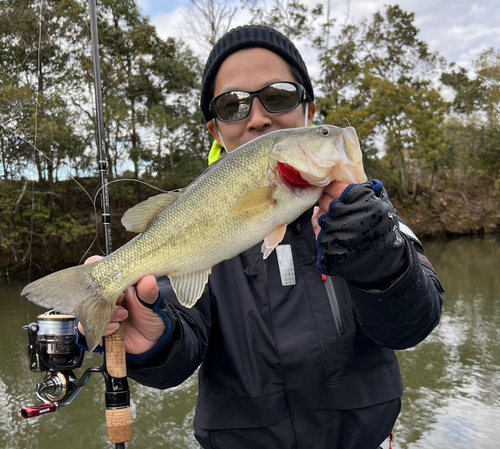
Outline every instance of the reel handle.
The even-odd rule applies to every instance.
[[[106,397],[106,417],[108,433],[110,441],[115,444],[128,442],[131,438],[131,424],[132,420],[128,386],[126,379],[126,361],[124,341],[124,327],[121,323],[118,330],[105,338],[105,353],[106,367],[107,371],[111,377],[110,382],[112,391],[107,390]],[[112,396],[111,401],[108,401],[110,395]],[[122,399],[126,396],[126,400]]]
[[[57,411],[57,406],[53,403],[46,403],[46,404],[34,406],[28,406],[21,408],[20,414],[24,418],[30,418],[39,416],[43,414],[50,413]]]

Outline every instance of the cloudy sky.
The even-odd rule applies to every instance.
[[[403,10],[415,13],[415,24],[420,30],[420,38],[429,44],[431,51],[437,51],[450,62],[454,62],[467,68],[472,69],[471,62],[484,50],[490,47],[500,49],[500,4],[498,0],[483,0],[479,1],[463,0],[446,0],[439,2],[432,0],[403,0],[396,2],[385,0],[364,1],[356,0],[332,0],[332,12],[338,23],[344,23],[348,12],[348,20],[355,24],[370,16],[378,10],[382,10],[385,4],[399,4]],[[195,43],[186,39],[182,26],[185,13],[190,4],[190,0],[137,0],[144,14],[148,15],[162,37],[172,36],[184,38],[199,54],[203,54],[202,49],[197,49]],[[314,77],[315,71],[314,55],[304,50],[299,43],[299,47]],[[248,13],[244,10],[238,12],[233,21],[234,26],[247,23]],[[303,0],[305,4],[312,6],[321,0]],[[239,0],[227,3],[238,6]],[[267,0],[267,4],[271,4],[273,0]]]

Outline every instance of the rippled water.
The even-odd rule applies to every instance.
[[[430,337],[417,347],[399,353],[405,388],[402,411],[394,431],[394,449],[498,449],[500,445],[500,241],[494,238],[428,242],[425,246],[427,254],[434,265],[446,292],[444,313],[440,324]],[[19,409],[23,406],[35,403],[34,388],[44,375],[29,372],[26,359],[27,333],[20,328],[25,324],[34,321],[41,310],[18,296],[24,282],[2,279],[0,288],[0,449],[95,449],[115,446],[108,442],[104,419],[104,384],[100,375],[93,376],[74,403],[53,414],[27,420],[20,418]],[[133,436],[128,448],[167,447],[171,449],[193,449],[198,447],[192,433],[192,422],[198,382],[194,376],[178,388],[165,391],[153,390],[131,382],[133,421]],[[101,361],[100,355],[86,357],[85,367],[99,365]]]

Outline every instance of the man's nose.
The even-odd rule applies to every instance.
[[[261,129],[266,127],[271,126],[272,122],[271,115],[263,106],[259,98],[255,97],[253,100],[251,111],[248,120],[247,125],[249,129]]]

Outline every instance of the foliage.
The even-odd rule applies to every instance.
[[[81,31],[83,9],[76,0],[42,0],[35,2],[31,0],[0,0],[0,49],[0,118],[4,126],[0,145],[4,178],[17,177],[25,170],[30,156],[34,159],[39,179],[54,182],[55,167],[64,160],[74,161],[80,157],[85,145],[85,138],[77,132],[77,120],[68,108],[67,96],[74,85],[74,53]],[[43,159],[38,152],[33,155],[32,150],[23,138],[35,143],[47,157]]]
[[[242,0],[242,5],[249,10],[251,17],[251,24],[257,24],[266,25],[276,29],[292,40],[305,38],[312,32],[314,20],[323,13],[321,3],[311,10],[305,5],[298,0],[273,0],[272,8],[268,9],[264,1],[260,0]]]
[[[429,52],[426,43],[418,39],[418,29],[413,25],[414,15],[403,11],[397,6],[386,6],[384,12],[376,12],[370,20],[365,20],[358,25],[346,24],[341,27],[340,34],[331,47],[326,44],[332,25],[325,24],[314,43],[319,55],[322,71],[320,85],[324,94],[318,103],[320,113],[326,123],[340,123],[344,118],[357,129],[365,156],[368,171],[378,171],[401,196],[422,186],[433,188],[436,171],[447,162],[447,148],[442,126],[447,108],[439,93],[432,85],[432,75],[439,61],[437,56]]]

